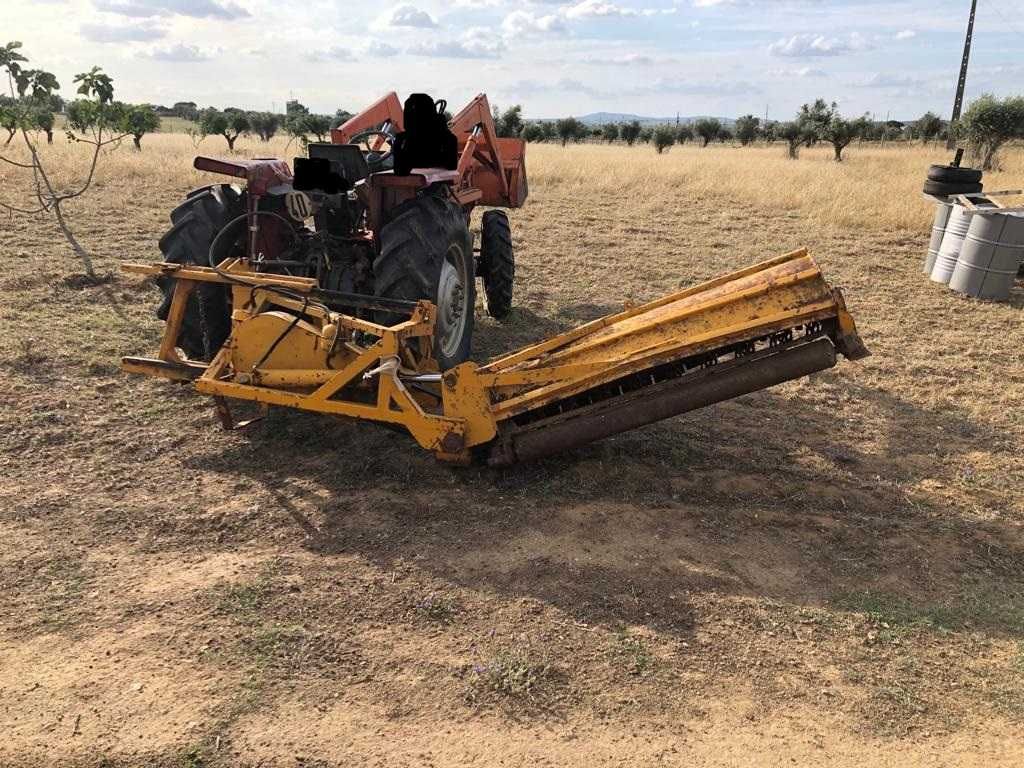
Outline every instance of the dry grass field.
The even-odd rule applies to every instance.
[[[789,162],[783,148],[677,147],[659,158],[651,148],[529,146],[530,201],[512,216],[519,263],[517,309],[503,325],[478,310],[478,360],[615,309],[800,246],[811,248],[831,282],[843,287],[872,358],[598,443],[552,460],[505,470],[443,467],[402,434],[284,411],[244,431],[220,432],[210,402],[176,385],[120,375],[118,357],[156,351],[155,287],[118,271],[119,262],[154,260],[170,209],[205,177],[191,170],[191,141],[162,133],[104,156],[96,188],[67,212],[103,279],[90,282],[50,219],[0,218],[0,762],[3,766],[306,766],[1017,766],[1024,761],[1024,285],[1004,305],[960,299],[920,275],[932,212],[917,192],[927,165],[947,157],[942,148],[850,148],[841,166],[816,148]],[[1024,154],[1017,150],[985,181],[989,189],[1024,185]],[[57,143],[46,154],[70,178],[84,162],[83,149]],[[26,183],[14,168],[0,166],[0,196],[15,200]],[[281,154],[285,146],[249,143],[246,155]],[[224,143],[207,138],[199,151],[222,153]]]

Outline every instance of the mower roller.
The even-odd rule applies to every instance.
[[[450,122],[454,140],[413,130],[413,96],[402,111],[396,96],[390,95],[333,132],[333,145],[312,145],[309,159],[297,158],[294,178],[285,162],[196,160],[196,166],[247,178],[246,191],[216,186],[195,192],[172,215],[173,228],[161,242],[164,263],[123,266],[129,272],[155,276],[166,297],[158,313],[166,322],[158,358],[124,357],[123,370],[193,383],[198,392],[213,396],[225,427],[235,426],[227,402],[233,399],[398,425],[441,460],[464,464],[476,459],[498,466],[535,459],[834,366],[839,353],[852,360],[868,356],[839,290],[830,288],[812,257],[802,249],[599,319],[481,365],[468,360],[476,275],[504,313],[511,297],[512,252],[507,218],[485,217],[480,258],[473,260],[467,219],[476,203],[517,208],[527,196],[522,141],[496,138],[485,96],[480,96]],[[382,145],[391,144],[394,168],[367,169],[380,161]],[[425,157],[442,167],[418,167]],[[351,140],[365,144],[353,155]]]

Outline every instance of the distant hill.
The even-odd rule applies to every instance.
[[[620,123],[637,121],[644,125],[674,123],[676,122],[676,116],[666,117],[652,117],[626,113],[598,112],[576,117],[582,122],[589,125],[601,125],[607,123]],[[690,116],[679,115],[679,123],[692,123],[706,116],[702,115]],[[735,120],[731,118],[717,117],[725,126],[731,127]]]

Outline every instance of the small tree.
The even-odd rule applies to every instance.
[[[499,137],[518,137],[523,129],[523,122],[521,114],[522,110],[522,106],[517,104],[507,109],[502,113],[499,114],[498,108],[494,106],[494,117],[496,130]]]
[[[733,140],[734,136],[733,132],[727,127],[723,126],[719,132],[717,138],[720,142],[724,144]]]
[[[638,136],[638,140],[642,143],[650,143],[653,138],[653,128],[649,126],[644,126],[641,130]]]
[[[281,125],[281,116],[277,114],[269,112],[249,112],[248,117],[252,132],[256,134],[262,142],[268,142],[272,139],[279,129]]]
[[[973,157],[981,162],[982,170],[991,170],[995,165],[996,154],[1002,145],[1013,139],[1024,138],[1024,96],[1008,97],[1001,100],[989,94],[985,94],[969,105],[957,126],[957,134],[967,140]]]
[[[742,146],[746,146],[757,138],[760,123],[760,119],[750,114],[747,114],[737,119],[735,125],[735,135]]]
[[[31,207],[16,206],[0,200],[0,208],[12,214],[33,215],[52,212],[61,231],[73,251],[81,260],[87,276],[95,280],[96,276],[90,256],[77,240],[67,223],[62,208],[64,203],[84,195],[92,185],[103,147],[122,138],[119,134],[108,138],[103,132],[111,122],[109,116],[114,91],[112,79],[97,66],[74,77],[77,93],[95,104],[92,111],[95,116],[91,135],[77,135],[68,130],[68,140],[85,143],[93,147],[85,178],[74,184],[64,183],[57,188],[39,153],[37,144],[29,134],[31,108],[42,103],[49,104],[60,86],[53,74],[40,69],[26,69],[23,65],[28,59],[20,53],[21,42],[13,41],[0,48],[0,69],[6,74],[11,91],[7,105],[14,104],[14,123],[22,138],[29,157],[28,163],[1,156],[0,161],[30,173],[33,186]]]
[[[702,140],[702,147],[706,147],[710,142],[717,138],[722,130],[722,126],[719,120],[712,118],[700,118],[694,125],[694,131]]]
[[[173,105],[170,111],[175,115],[185,120],[193,122],[197,121],[199,116],[199,111],[195,102],[178,102]]]
[[[17,103],[12,97],[0,95],[0,127],[8,131],[8,135],[3,146],[6,147],[10,144],[17,132],[18,128],[18,114]]]
[[[842,151],[855,139],[863,135],[867,122],[867,117],[862,117],[852,121],[842,118],[837,112],[828,124],[821,129],[820,138],[833,146],[834,152],[834,158],[836,162],[842,162]]]
[[[602,128],[602,135],[604,139],[610,143],[614,142],[619,136],[619,126],[615,123],[607,123]]]
[[[666,125],[658,125],[653,132],[652,139],[656,152],[660,154],[674,144],[676,139],[676,132],[672,126]]]
[[[768,121],[761,125],[760,134],[767,144],[772,144],[778,139],[778,129],[779,125],[777,121]]]
[[[339,127],[349,120],[353,115],[353,114],[343,109],[338,108],[336,111],[331,121],[331,126],[332,130]]]
[[[521,138],[526,141],[532,143],[544,141],[545,137],[543,128],[540,124],[531,122],[525,125],[521,134]]]
[[[688,124],[681,124],[676,131],[676,141],[680,144],[684,144],[694,139],[695,135],[692,126]]]
[[[199,118],[199,129],[205,135],[222,135],[227,142],[229,151],[234,151],[234,144],[239,136],[248,133],[251,129],[247,114],[243,112],[233,110],[229,112],[220,111],[209,107],[201,112]]]
[[[641,124],[636,120],[623,124],[620,129],[620,135],[627,145],[632,147],[639,137],[641,132]]]
[[[812,104],[803,104],[798,113],[796,121],[803,134],[804,146],[811,146],[818,141],[829,124],[837,114],[837,106],[834,101],[830,104],[819,98]]]
[[[581,133],[587,128],[572,116],[567,118],[559,119],[556,124],[556,131],[563,147],[569,141],[578,141]]]
[[[776,132],[777,136],[787,142],[787,153],[789,158],[797,160],[800,147],[805,143],[806,137],[806,132],[803,126],[795,121],[778,124]]]
[[[45,133],[48,145],[53,143],[54,114],[48,100],[41,100],[34,104],[31,109],[30,117],[32,126],[36,129]]]
[[[318,142],[324,142],[330,133],[332,116],[315,114],[307,114],[303,120],[305,133],[315,135]]]
[[[132,136],[135,149],[141,152],[141,139],[145,134],[157,131],[160,126],[160,120],[152,106],[145,104],[138,105],[126,105],[119,126],[125,133]]]

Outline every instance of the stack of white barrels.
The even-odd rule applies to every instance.
[[[962,205],[954,199],[936,197],[936,210],[929,247],[923,270],[933,281],[947,285],[953,290],[971,297],[1003,301],[1008,299],[1024,257],[1024,214],[1004,210],[984,197],[971,195],[972,207]]]

